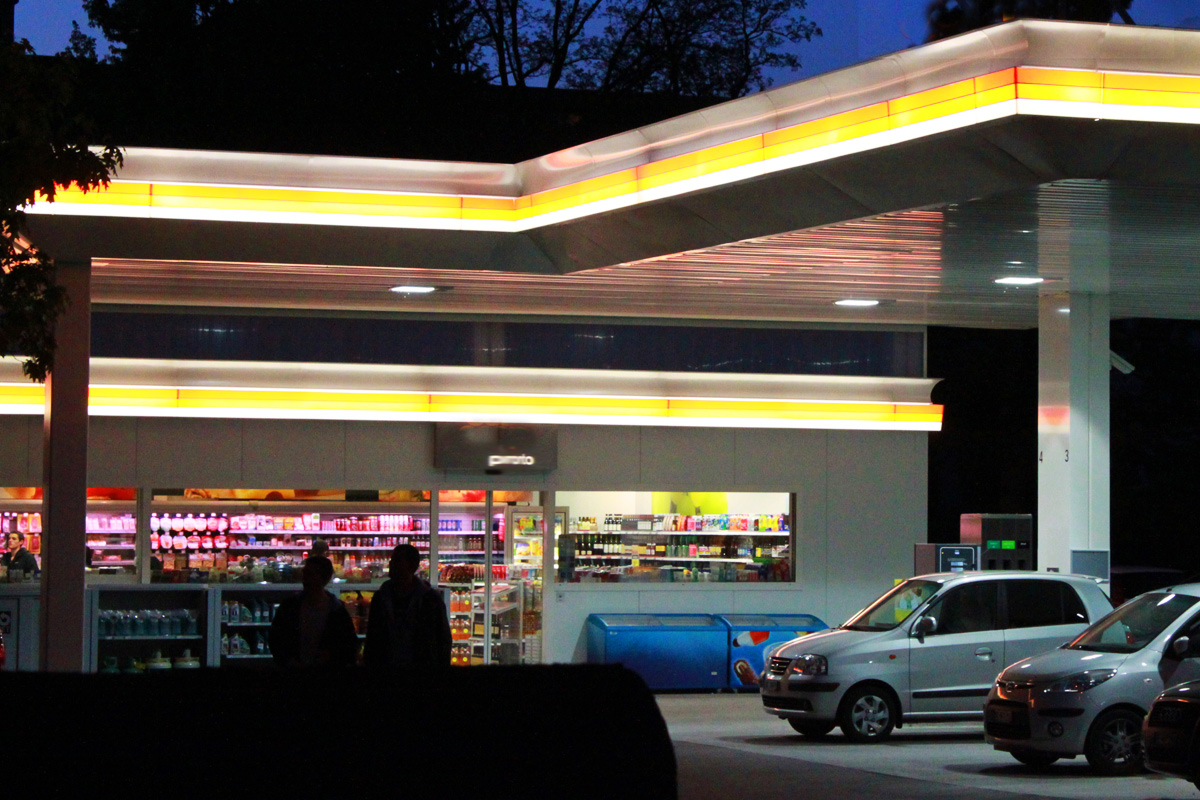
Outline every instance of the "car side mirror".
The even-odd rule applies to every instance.
[[[1191,642],[1189,637],[1185,635],[1177,638],[1171,643],[1171,650],[1176,657],[1182,658],[1188,656],[1191,652]]]
[[[937,630],[937,622],[936,618],[930,615],[926,615],[917,620],[912,629],[912,633],[922,642],[924,641],[924,636]]]

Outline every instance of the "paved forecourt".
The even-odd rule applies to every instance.
[[[916,724],[896,731],[887,743],[866,746],[849,744],[836,730],[822,741],[811,741],[793,732],[786,722],[763,713],[757,694],[717,694],[659,694],[656,699],[668,725],[678,761],[680,800],[700,800],[746,796],[759,800],[797,796],[872,797],[878,800],[924,800],[969,796],[983,800],[1012,800],[1035,797],[1122,800],[1200,800],[1200,791],[1185,781],[1151,773],[1125,778],[1093,777],[1084,758],[1060,761],[1045,770],[1021,766],[1010,755],[995,751],[983,741],[982,723]]]

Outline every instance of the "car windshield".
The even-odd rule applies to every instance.
[[[882,631],[894,629],[941,588],[941,584],[932,581],[912,579],[898,585],[849,620],[841,628],[862,631]]]
[[[1068,645],[1068,649],[1120,653],[1133,653],[1143,648],[1179,617],[1193,607],[1200,599],[1192,596],[1167,592],[1155,592],[1142,595],[1124,604],[1086,629],[1079,637]]]

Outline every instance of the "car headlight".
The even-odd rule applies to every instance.
[[[792,661],[788,671],[788,675],[802,675],[810,677],[824,675],[828,674],[828,664],[827,660],[824,656],[813,654],[803,654]]]
[[[1112,678],[1116,673],[1117,669],[1104,669],[1102,670],[1091,670],[1071,675],[1053,682],[1044,688],[1045,692],[1067,693],[1084,692]]]

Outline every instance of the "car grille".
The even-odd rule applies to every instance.
[[[1168,700],[1156,703],[1152,708],[1148,718],[1148,725],[1155,727],[1189,729],[1195,725],[1200,710],[1194,704]]]
[[[985,731],[989,735],[1004,739],[1029,739],[1031,735],[1028,709],[1026,704],[1000,700],[993,700],[985,707]]]
[[[806,698],[779,697],[763,695],[762,699],[764,707],[784,710],[807,711],[812,711],[812,704],[810,700]]]
[[[779,657],[772,657],[769,662],[768,669],[769,674],[774,675],[783,675],[791,662],[791,659]]]

